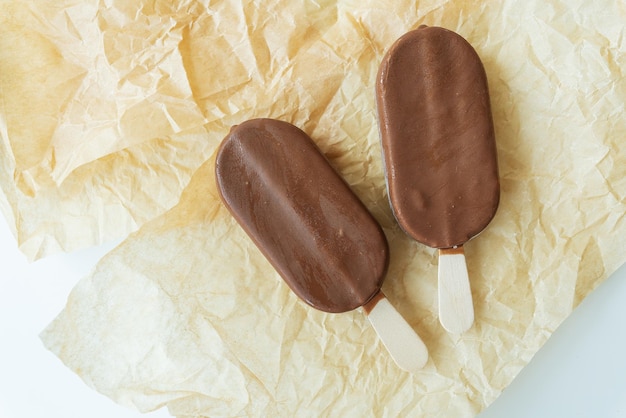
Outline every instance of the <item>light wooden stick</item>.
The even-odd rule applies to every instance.
[[[439,317],[441,324],[449,333],[460,334],[467,330],[472,326],[474,319],[474,311],[471,291],[464,253],[463,246],[459,247],[439,250],[438,287]]]
[[[402,369],[411,372],[415,372],[422,368],[426,363],[428,359],[428,351],[424,343],[413,329],[391,304],[381,291],[367,303],[363,307],[371,323],[396,364]]]

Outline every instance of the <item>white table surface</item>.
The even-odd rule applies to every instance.
[[[113,247],[114,243],[70,254],[63,254],[28,263],[19,251],[3,217],[0,226],[0,418],[63,418],[86,417],[93,418],[170,417],[165,408],[145,415],[122,406],[91,389],[44,347],[38,335],[63,308],[69,292],[82,277],[86,276],[99,259]],[[602,284],[578,307],[507,389],[479,418],[567,418],[571,417],[608,418],[626,418],[626,264]]]

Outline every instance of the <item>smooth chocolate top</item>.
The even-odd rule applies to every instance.
[[[332,167],[314,143],[303,131],[288,123],[270,119],[254,119],[233,127],[221,145],[216,159],[216,172],[218,188],[224,202],[236,219],[295,293],[314,308],[329,312],[345,312],[366,304],[380,290],[388,265],[388,245],[381,227],[345,182]]]
[[[456,33],[442,28],[422,26],[398,39],[386,54],[380,67],[376,87],[380,128],[389,197],[394,214],[400,225],[411,237],[434,248],[446,248],[461,245],[484,229],[494,216],[499,202],[499,184],[496,148],[486,75],[478,55],[468,42]]]

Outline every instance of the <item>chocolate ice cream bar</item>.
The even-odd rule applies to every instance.
[[[389,198],[394,215],[402,229],[414,239],[431,247],[440,249],[439,294],[440,320],[445,328],[454,333],[463,332],[471,326],[474,317],[472,300],[463,250],[463,244],[483,230],[494,216],[499,202],[499,181],[495,140],[486,75],[480,59],[470,44],[458,34],[442,28],[422,26],[398,39],[386,54],[380,67],[376,85],[380,129]]]
[[[270,119],[253,119],[233,128],[220,146],[216,161],[216,177],[219,191],[223,201],[235,218],[293,291],[308,304],[320,310],[333,313],[347,312],[362,306],[396,362],[404,369],[413,370],[421,368],[428,358],[426,348],[415,332],[388,302],[381,291],[389,260],[388,245],[381,227],[347,184],[332,167],[314,143],[303,131],[288,123]]]

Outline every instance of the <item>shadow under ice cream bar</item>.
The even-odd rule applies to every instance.
[[[463,244],[483,230],[494,216],[499,202],[499,184],[495,140],[486,75],[478,55],[468,42],[456,33],[442,28],[422,26],[398,39],[386,54],[380,67],[376,85],[380,129],[389,198],[394,215],[402,229],[415,240],[439,250],[439,314],[442,325],[450,332],[460,333],[470,328],[474,320],[473,304],[463,249]]]
[[[388,266],[388,245],[381,227],[345,182],[331,166],[313,142],[303,131],[288,123],[270,119],[255,119],[243,123],[233,128],[221,145],[216,160],[216,175],[219,192],[228,209],[289,286],[301,299],[319,310],[335,313],[345,312],[362,307],[393,358],[400,367],[409,371],[420,369],[427,362],[427,351],[422,341],[411,327],[391,305],[382,293],[381,288]]]

